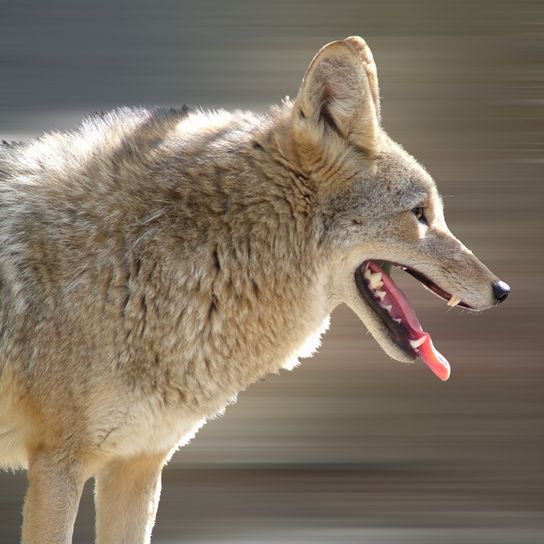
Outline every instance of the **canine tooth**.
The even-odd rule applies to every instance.
[[[416,349],[422,345],[425,342],[426,338],[427,337],[423,336],[422,337],[416,340],[409,340],[410,344],[412,347],[412,348]]]
[[[461,302],[461,299],[458,297],[454,295],[452,295],[450,299],[447,303],[448,306],[453,307],[457,305]]]
[[[384,291],[383,291],[378,290],[374,292],[376,296],[378,296],[382,302],[387,293]]]
[[[392,308],[392,305],[387,305],[383,307],[385,308],[383,309],[385,309],[389,312],[391,312]]]
[[[401,318],[393,318],[393,322],[394,321],[398,323],[401,323],[402,319],[401,321]]]
[[[368,277],[369,282],[372,289],[378,289],[378,285],[381,281],[382,275],[381,271],[376,273],[370,274],[370,277]]]

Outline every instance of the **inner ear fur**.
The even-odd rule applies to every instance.
[[[308,67],[294,105],[300,118],[301,123],[310,124],[315,128],[322,127],[331,130],[360,148],[370,151],[375,149],[378,128],[380,123],[380,111],[378,82],[376,68],[371,51],[361,37],[349,37],[344,40],[334,41],[324,46],[316,55]]]

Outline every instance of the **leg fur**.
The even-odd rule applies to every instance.
[[[28,475],[29,486],[25,502],[22,540],[22,544],[71,544],[73,528],[83,487],[87,477],[81,469],[80,465],[72,460],[59,459],[52,455],[40,453],[34,456],[29,466]]]
[[[100,470],[96,476],[95,504],[96,508],[96,526],[97,544],[149,544],[158,506],[161,487],[161,471],[166,459],[166,454],[150,456],[140,456],[128,459],[121,459],[112,461]]]

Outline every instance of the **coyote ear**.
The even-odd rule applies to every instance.
[[[315,124],[322,123],[360,147],[371,150],[375,144],[376,135],[380,120],[379,92],[376,68],[371,51],[361,37],[349,37],[344,40],[334,41],[324,46],[316,55],[306,71],[295,105],[301,118]]]

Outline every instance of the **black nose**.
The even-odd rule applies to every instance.
[[[508,284],[499,280],[493,283],[493,289],[494,295],[498,303],[503,302],[508,296],[510,292],[510,288]]]

